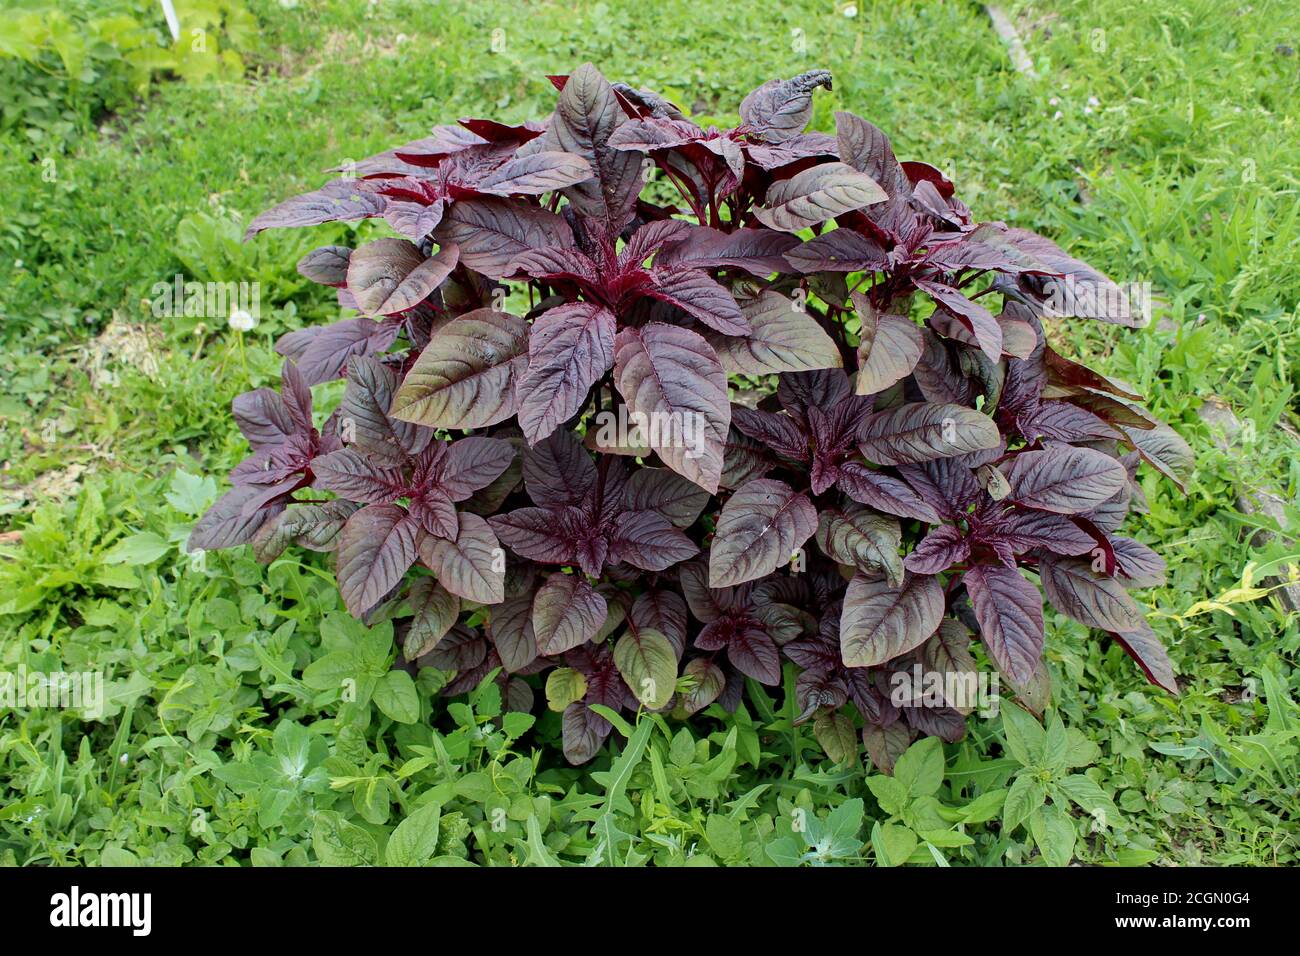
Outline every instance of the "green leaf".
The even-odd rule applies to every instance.
[[[349,651],[333,651],[314,661],[304,669],[302,680],[310,689],[319,691],[340,690],[345,680],[357,678],[356,655]]]
[[[721,814],[709,814],[706,825],[706,836],[711,847],[724,861],[739,858],[743,850],[743,839],[740,824],[728,817]]]
[[[907,827],[891,823],[877,823],[872,826],[871,841],[875,853],[877,864],[881,866],[894,867],[905,863],[917,846],[917,835]]]
[[[420,701],[413,679],[405,670],[392,670],[380,679],[374,690],[372,699],[381,712],[398,723],[409,724],[416,723],[420,717]]]
[[[932,795],[938,791],[943,781],[945,765],[942,743],[937,737],[927,737],[911,745],[906,752],[899,757],[894,767],[894,778],[904,785],[912,797]]]
[[[829,758],[838,766],[857,765],[859,758],[859,746],[857,732],[852,720],[846,715],[837,711],[819,712],[814,721],[813,730],[814,736]]]
[[[1007,793],[1003,809],[1003,831],[1009,832],[1021,824],[1038,808],[1042,806],[1046,798],[1046,791],[1039,781],[1027,774],[1020,774],[1013,782]]]
[[[1044,737],[1042,763],[1044,768],[1054,774],[1062,772],[1067,768],[1069,756],[1069,738],[1059,714],[1054,712],[1048,723]]]
[[[390,836],[385,851],[385,861],[388,866],[422,866],[430,860],[437,851],[442,807],[437,803],[429,803],[413,812],[399,824]]]
[[[210,476],[193,475],[179,469],[173,473],[169,489],[164,495],[165,500],[175,509],[185,515],[196,516],[202,514],[212,500],[216,497],[217,487],[215,479]]]
[[[1055,786],[1073,802],[1104,826],[1113,826],[1119,821],[1119,812],[1110,798],[1099,785],[1090,778],[1082,774],[1072,774],[1056,782]]]
[[[1035,842],[1044,858],[1050,865],[1060,867],[1067,866],[1074,855],[1076,835],[1071,819],[1065,811],[1053,804],[1047,804],[1035,811],[1029,818],[1030,830]]]
[[[1028,767],[1038,766],[1042,758],[1045,741],[1045,733],[1042,727],[1034,717],[1019,707],[1010,706],[1001,708],[1002,722],[1010,755],[1023,766]]]
[[[901,816],[908,803],[908,791],[906,786],[893,777],[878,774],[866,777],[866,784],[876,798],[882,810],[893,816]]]
[[[825,820],[825,837],[829,843],[830,855],[836,858],[845,858],[856,854],[861,847],[861,843],[856,837],[862,825],[864,813],[864,804],[862,798],[851,798],[830,812]]]
[[[634,633],[630,630],[616,642],[613,653],[615,663],[624,681],[642,705],[651,710],[661,709],[669,703],[674,692],[677,678],[677,659],[672,643],[660,632],[646,627]]]
[[[588,690],[586,680],[582,673],[573,668],[561,667],[554,670],[548,675],[545,686],[545,693],[549,709],[560,714],[571,704],[582,699]]]
[[[651,719],[642,718],[635,727],[625,748],[613,762],[606,778],[606,793],[601,810],[595,818],[592,829],[595,837],[605,843],[607,858],[611,863],[616,859],[620,845],[631,837],[619,828],[615,820],[615,810],[623,798],[631,776],[643,758],[654,723]]]
[[[1068,743],[1067,744],[1066,767],[1071,769],[1089,766],[1095,763],[1101,756],[1100,748],[1080,730],[1071,727],[1067,732]]]
[[[327,866],[373,866],[377,860],[377,846],[373,836],[362,828],[347,821],[335,811],[319,811],[316,816],[312,832],[312,845],[321,864]]]
[[[105,562],[111,564],[123,564],[135,566],[152,564],[168,553],[171,547],[167,541],[157,534],[150,532],[142,532],[120,540],[102,557]]]
[[[968,823],[982,823],[994,819],[1002,808],[1008,794],[1006,790],[997,790],[984,793],[974,799],[962,809],[963,820]]]
[[[922,839],[936,847],[947,848],[958,848],[973,845],[974,840],[966,834],[953,830],[926,830],[918,834]]]

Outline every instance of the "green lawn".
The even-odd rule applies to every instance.
[[[1001,720],[972,717],[965,743],[917,751],[917,768],[944,761],[943,783],[918,769],[902,802],[869,770],[833,765],[793,715],[789,691],[751,694],[735,718],[712,712],[686,725],[644,719],[588,768],[556,762],[557,717],[540,706],[535,726],[504,717],[491,690],[462,706],[430,697],[446,676],[423,670],[420,720],[405,723],[383,680],[390,636],[349,620],[321,556],[292,554],[265,568],[241,552],[214,553],[198,564],[180,551],[189,528],[245,448],[227,413],[231,397],[278,374],[270,344],[280,331],[337,316],[337,305],[293,271],[298,256],[346,227],[237,239],[240,224],[274,200],[324,182],[327,168],[420,136],[433,124],[472,114],[517,120],[546,114],[554,95],[544,77],[592,60],[611,78],[659,90],[705,121],[732,122],[740,96],[764,80],[824,66],[835,73],[834,93],[818,93],[814,126],[830,130],[834,109],[854,109],[890,133],[900,159],[924,159],[948,171],[977,216],[1039,230],[1122,281],[1150,281],[1164,305],[1143,331],[1063,323],[1053,331],[1059,347],[1132,384],[1195,448],[1199,466],[1185,496],[1152,473],[1144,478],[1151,509],[1131,527],[1170,561],[1169,585],[1141,593],[1181,675],[1178,698],[1148,686],[1126,656],[1060,616],[1049,626],[1048,657],[1072,772],[1109,797],[1101,814],[1074,811],[1078,860],[1089,863],[1294,863],[1298,855],[1299,628],[1275,591],[1250,591],[1300,550],[1282,528],[1236,510],[1241,488],[1272,488],[1296,529],[1300,291],[1300,7],[1277,1],[1234,7],[1205,1],[1008,3],[1038,76],[1017,74],[978,3],[859,3],[853,18],[832,0],[561,2],[251,2],[262,28],[242,83],[161,83],[141,105],[101,118],[63,152],[11,128],[0,140],[0,582],[0,671],[104,671],[109,701],[102,715],[0,705],[0,863],[578,862],[755,863],[818,861],[995,865],[1039,861],[1026,829],[1002,830],[993,797],[1021,772]],[[152,317],[146,300],[178,272],[200,280],[262,282],[263,321],[242,341],[224,326]],[[326,656],[340,654],[366,675],[358,701],[339,704]],[[1214,395],[1244,423],[1226,451],[1197,410]],[[910,847],[900,825],[932,836],[929,846]]]

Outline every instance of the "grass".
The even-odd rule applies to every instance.
[[[1053,331],[1059,346],[1134,384],[1195,448],[1199,465],[1185,497],[1152,474],[1145,478],[1151,509],[1132,528],[1170,560],[1169,586],[1141,593],[1182,677],[1178,698],[1151,689],[1121,652],[1059,617],[1048,632],[1055,705],[1083,773],[1113,802],[1102,816],[1075,801],[1076,858],[1096,863],[1293,863],[1297,855],[1297,621],[1274,592],[1249,590],[1297,551],[1285,532],[1266,544],[1255,532],[1294,530],[1237,511],[1240,487],[1267,486],[1291,503],[1299,480],[1295,437],[1300,288],[1299,12],[1289,3],[1008,3],[1039,77],[1016,74],[976,3],[861,4],[851,19],[829,0],[755,4],[668,0],[659,4],[454,2],[256,3],[264,40],[242,84],[163,84],[140,108],[108,118],[65,154],[39,156],[17,135],[0,141],[0,437],[0,670],[103,670],[110,704],[96,720],[73,711],[0,707],[0,862],[34,863],[556,862],[893,862],[1014,863],[1040,860],[1025,828],[1004,831],[985,806],[1019,774],[1002,720],[972,720],[969,739],[938,754],[946,773],[935,797],[944,817],[920,819],[912,801],[895,813],[878,775],[830,764],[788,711],[790,694],[753,692],[735,719],[716,712],[688,727],[643,721],[584,772],[553,764],[557,716],[543,711],[531,728],[510,723],[488,690],[463,707],[429,700],[441,677],[422,671],[415,723],[377,655],[378,637],[346,622],[322,562],[299,555],[262,569],[245,555],[211,554],[201,566],[179,551],[189,526],[244,448],[226,413],[232,395],[275,376],[274,334],[337,314],[336,305],[298,279],[291,264],[331,234],[264,236],[244,247],[225,237],[272,200],[323,182],[325,167],[374,153],[460,115],[538,116],[551,100],[545,75],[591,59],[608,75],[660,90],[707,121],[723,122],[745,92],[765,79],[819,66],[834,70],[835,92],[819,96],[815,125],[829,129],[834,108],[855,109],[891,133],[900,157],[928,159],[951,173],[977,215],[1043,231],[1122,281],[1150,281],[1165,303],[1152,327],[1134,332],[1070,323]],[[180,272],[200,280],[261,280],[264,320],[243,341],[217,324],[154,318],[146,306],[154,284]],[[314,676],[333,653],[348,654],[369,677],[357,700],[343,703]],[[1227,402],[1247,428],[1227,452],[1196,412],[1210,395]],[[909,849],[901,829],[929,837]]]

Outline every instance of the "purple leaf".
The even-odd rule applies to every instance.
[[[592,759],[612,730],[612,725],[583,702],[579,701],[566,706],[562,718],[562,746],[565,757],[572,765],[580,765]]]
[[[999,445],[1001,437],[996,424],[986,414],[955,404],[912,403],[874,414],[866,419],[859,433],[859,448],[868,461],[883,465],[909,464],[940,458],[946,458]]]
[[[337,552],[337,575],[341,594],[348,609],[356,618],[371,609],[396,587],[416,559],[418,528],[416,521],[402,508],[389,504],[377,504],[363,508],[350,517],[341,532]]]
[[[447,445],[445,454],[438,462],[437,483],[453,501],[461,501],[468,498],[475,492],[492,484],[510,465],[515,455],[514,446],[502,439],[474,436],[457,440]]]
[[[1002,329],[997,320],[983,305],[969,299],[959,290],[935,281],[916,279],[914,283],[916,287],[927,293],[937,304],[957,317],[967,329],[973,333],[980,347],[991,361],[997,362],[1002,356]]]
[[[597,478],[597,470],[590,456],[571,432],[559,431],[523,452],[523,477],[529,496],[536,504],[548,507],[579,504],[594,486]]]
[[[428,445],[433,436],[433,430],[389,416],[397,386],[397,374],[378,360],[371,358],[355,358],[349,364],[348,383],[338,410],[341,437],[362,452],[391,464],[401,464],[409,456],[418,454]]]
[[[702,225],[689,230],[684,239],[665,246],[655,259],[655,265],[662,269],[741,268],[760,278],[765,278],[773,273],[790,272],[790,266],[783,255],[799,245],[798,238],[789,234],[763,229],[744,227],[728,234]]]
[[[619,255],[619,263],[624,266],[643,264],[645,260],[665,246],[681,242],[694,232],[701,228],[683,220],[669,218],[646,223],[635,231]]]
[[[1037,548],[1044,548],[1056,554],[1067,556],[1076,556],[1090,553],[1095,546],[1093,538],[1064,516],[1046,512],[1022,510],[1010,512],[995,532],[1019,553]]]
[[[501,278],[510,264],[523,253],[531,249],[543,247],[571,247],[573,243],[572,231],[562,218],[544,209],[498,197],[477,197],[456,202],[449,209],[435,233],[440,244],[454,244],[459,248],[460,263],[490,278]]]
[[[422,241],[441,223],[449,202],[439,199],[427,204],[412,201],[390,198],[383,214],[385,221],[405,237],[416,242]]]
[[[816,537],[817,543],[823,552],[837,562],[865,573],[883,572],[891,585],[900,586],[903,579],[903,564],[900,557],[901,531],[898,521],[865,509],[860,509],[846,513],[834,508],[820,512]]]
[[[391,315],[407,311],[426,299],[447,277],[456,266],[459,254],[456,245],[445,246],[432,258],[424,256],[413,243],[405,239],[382,238],[358,248],[350,258],[347,275],[347,288],[363,312],[374,315]]]
[[[907,207],[912,188],[907,176],[895,157],[888,137],[874,125],[851,113],[842,111],[835,114],[840,159],[853,168],[868,175],[880,185],[888,195],[887,204],[872,213],[881,215],[887,227],[897,234],[899,224],[914,218]]]
[[[1015,456],[1005,474],[1011,486],[1011,498],[1019,504],[1040,510],[1063,514],[1078,514],[1096,507],[1124,488],[1127,483],[1127,473],[1121,464],[1103,453],[1091,449],[1068,446],[1054,446],[1043,450],[1022,452]]]
[[[616,234],[626,225],[642,186],[641,158],[634,153],[617,150],[609,144],[610,136],[627,120],[608,81],[588,62],[575,70],[565,83],[548,129],[536,142],[544,149],[559,150],[587,159],[593,174],[591,179],[566,189],[565,193],[576,212],[581,215],[602,221],[611,234]]]
[[[280,394],[271,388],[260,388],[239,395],[232,401],[232,412],[239,429],[254,449],[282,444],[288,437],[297,431],[297,427]]]
[[[587,160],[580,156],[558,151],[541,151],[508,160],[475,185],[477,192],[503,196],[518,194],[535,195],[571,186],[591,178],[593,170]]]
[[[459,520],[453,502],[441,488],[430,488],[411,498],[409,509],[412,516],[428,534],[440,538],[453,540],[458,536]]]
[[[489,522],[503,543],[520,556],[546,564],[569,564],[577,562],[578,543],[590,534],[590,524],[584,512],[572,505],[559,508],[526,507],[489,518]]]
[[[279,557],[290,543],[294,543],[310,550],[327,552],[336,549],[339,534],[347,519],[358,509],[358,504],[337,500],[319,504],[300,504],[283,510],[274,508],[273,517],[262,525],[253,536],[252,544],[255,557],[260,563],[267,564]]]
[[[589,303],[571,303],[547,311],[534,323],[529,344],[529,366],[519,384],[519,423],[530,445],[534,445],[580,411],[585,403],[588,391],[613,364],[615,317],[607,308]]]
[[[533,594],[529,592],[509,599],[492,608],[487,625],[487,632],[499,655],[506,670],[515,674],[529,667],[538,657],[537,643],[532,623]]]
[[[1087,626],[1122,634],[1140,631],[1147,627],[1141,609],[1126,592],[1122,584],[1113,578],[1093,573],[1090,561],[1074,557],[1060,558],[1043,553],[1039,566],[1041,582],[1048,599],[1056,609]]]
[[[420,577],[413,583],[407,598],[413,612],[413,616],[403,644],[403,657],[409,661],[415,660],[435,648],[456,622],[460,609],[460,599],[449,592],[431,577]]]
[[[312,466],[318,487],[333,492],[350,501],[361,503],[388,504],[405,495],[406,484],[401,469],[381,461],[375,462],[350,447],[314,459]]]
[[[525,251],[515,258],[505,270],[505,275],[513,277],[520,275],[551,281],[556,280],[572,281],[593,289],[600,289],[602,285],[600,271],[593,261],[577,249],[562,247],[544,247]]]
[[[679,699],[678,706],[684,716],[690,716],[702,710],[719,698],[725,684],[725,676],[720,668],[714,663],[706,658],[697,658],[688,662],[683,669],[683,675],[694,680],[695,686],[690,690],[683,693]]]
[[[263,524],[284,510],[284,502],[267,503],[250,513],[246,510],[249,502],[262,494],[262,488],[252,486],[234,487],[216,501],[194,526],[186,544],[186,551],[209,550],[232,547],[250,541]]]
[[[892,776],[896,762],[907,750],[913,739],[913,733],[903,721],[896,721],[886,726],[867,720],[864,724],[862,734],[864,745],[874,767],[882,773]]]
[[[732,423],[735,429],[767,446],[778,454],[795,461],[810,461],[809,438],[794,419],[788,416],[736,406],[732,412]]]
[[[954,564],[964,561],[970,556],[970,541],[956,528],[950,525],[940,525],[933,528],[916,546],[904,561],[904,568],[916,574],[934,575],[946,570]]]
[[[504,583],[505,573],[503,553],[495,536],[485,519],[471,513],[460,513],[457,536],[454,541],[427,537],[421,541],[420,559],[432,571],[447,590],[467,600],[482,604],[496,604],[504,600]]]
[[[628,628],[654,630],[665,635],[673,646],[679,659],[684,651],[687,633],[687,610],[683,598],[673,591],[661,589],[644,591],[633,604],[628,614]]]
[[[812,115],[812,93],[819,86],[831,89],[832,81],[830,71],[814,70],[799,75],[789,80],[771,80],[747,95],[740,105],[739,112],[746,126],[767,143],[781,143],[790,140],[803,131]]]
[[[779,379],[777,394],[781,406],[803,427],[807,427],[807,410],[811,408],[828,408],[838,404],[851,395],[851,386],[847,375],[843,369],[826,369],[807,372],[782,374]]]
[[[730,416],[725,373],[708,343],[691,330],[659,323],[651,323],[639,329],[623,329],[615,339],[615,380],[631,414],[645,422],[650,444],[668,466],[711,493],[717,492]]]
[[[625,562],[643,570],[662,571],[699,553],[699,548],[664,516],[653,511],[626,511],[616,517],[610,543],[609,559],[612,563]]]
[[[527,368],[528,324],[518,317],[489,309],[479,309],[454,319],[436,331],[395,394],[390,414],[399,419],[436,428],[458,429],[483,427],[501,422],[515,413],[517,406],[516,383]]]
[[[244,236],[245,241],[268,228],[300,227],[338,221],[352,221],[381,215],[386,202],[384,198],[364,191],[356,179],[344,178],[330,182],[318,190],[297,196],[283,202],[256,217],[249,226]]]
[[[788,298],[776,292],[766,291],[756,298],[746,300],[740,308],[751,329],[746,333],[727,335],[705,334],[726,371],[739,374],[762,375],[842,367],[843,361],[836,345],[811,315]]]
[[[871,579],[859,571],[851,581],[845,596],[840,628],[841,654],[846,667],[861,667],[883,664],[924,643],[938,628],[944,609],[943,591],[935,577],[906,574],[900,587],[891,586],[887,581]]]
[[[969,595],[980,629],[980,639],[994,662],[1015,684],[1027,684],[1032,678],[1043,648],[1044,638],[1044,622],[1041,596],[1038,589],[1017,570],[994,565],[977,565],[966,572],[962,579]]]
[[[799,134],[779,144],[769,144],[750,142],[744,143],[744,155],[753,164],[765,170],[773,171],[806,159],[836,159],[837,147],[835,138],[827,134],[815,131]]]
[[[795,247],[785,254],[785,260],[800,273],[833,272],[883,271],[889,266],[888,251],[875,240],[848,228],[838,228],[822,234]]]
[[[342,377],[348,360],[355,356],[371,356],[385,351],[396,340],[401,328],[400,320],[393,319],[378,321],[367,318],[354,318],[340,321],[327,326],[314,326],[288,333],[277,342],[276,351],[295,359],[306,383],[314,385]]]
[[[778,181],[768,188],[765,200],[766,208],[755,209],[753,214],[762,223],[773,229],[792,232],[822,223],[844,213],[885,200],[886,194],[872,178],[842,163],[835,162],[815,166],[796,174],[789,179]]]
[[[683,478],[669,469],[644,467],[636,470],[630,477],[623,491],[623,507],[629,511],[653,511],[663,516],[675,526],[682,529],[690,527],[697,519],[709,501],[709,495],[696,484]]]
[[[851,298],[861,322],[858,356],[859,367],[856,380],[856,393],[862,395],[875,394],[885,390],[908,376],[916,366],[924,349],[923,335],[917,325],[905,317],[888,314],[878,314],[863,294],[854,292]]]
[[[727,644],[727,656],[732,665],[743,674],[765,685],[774,686],[779,684],[781,680],[779,651],[774,641],[763,631],[754,627],[737,629]]]
[[[805,494],[798,493],[782,482],[770,479],[756,479],[739,488],[723,507],[709,555],[709,582],[711,587],[718,588],[758,579],[788,563],[796,550],[816,531],[817,512]]]
[[[1149,681],[1177,695],[1179,689],[1172,665],[1166,650],[1150,627],[1143,623],[1142,627],[1126,633],[1112,633],[1111,635],[1132,658],[1137,662]]]
[[[1109,539],[1118,565],[1118,576],[1127,587],[1154,587],[1163,586],[1166,581],[1166,562],[1155,552],[1145,545],[1131,538],[1117,536]]]
[[[556,573],[550,576],[534,597],[532,612],[532,622],[539,653],[545,656],[558,654],[586,643],[596,636],[606,618],[608,609],[605,598],[580,575]]]
[[[837,482],[838,487],[853,500],[882,512],[900,517],[911,518],[933,524],[938,524],[942,517],[935,508],[906,484],[898,479],[855,462],[850,462],[841,466]]]
[[[297,264],[297,271],[303,276],[316,283],[334,287],[343,287],[346,283],[348,264],[353,249],[342,246],[331,245],[316,249],[302,257]]]
[[[676,306],[712,329],[725,335],[745,335],[751,332],[751,325],[727,289],[698,270],[669,271],[657,269],[651,272],[655,283],[646,289],[646,295]]]

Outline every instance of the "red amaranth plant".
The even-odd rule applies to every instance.
[[[1135,471],[1143,461],[1178,483],[1192,465],[1186,444],[1141,408],[1131,390],[1056,353],[1044,337],[1042,319],[1060,315],[1138,324],[1124,289],[1043,237],[998,223],[975,223],[947,178],[927,163],[898,161],[882,131],[850,113],[837,113],[837,136],[805,131],[824,70],[766,84],[745,98],[735,130],[702,129],[655,93],[612,84],[587,64],[554,82],[559,100],[549,119],[515,126],[471,119],[357,164],[352,175],[270,209],[248,231],[381,217],[401,236],[311,252],[298,267],[359,316],[284,336],[284,388],[243,394],[233,410],[255,453],[230,475],[234,486],[193,529],[191,549],[251,544],[265,562],[293,544],[334,553],[342,600],[357,617],[394,616],[404,659],[458,672],[446,692],[460,693],[495,675],[512,707],[528,708],[545,674],[550,704],[563,708],[564,754],[575,764],[592,758],[612,728],[591,705],[692,715],[714,704],[734,710],[746,679],[779,685],[783,659],[796,668],[798,717],[839,738],[859,725],[871,758],[884,770],[918,733],[959,739],[972,702],[898,691],[917,665],[950,689],[975,671],[971,632],[998,671],[1030,706],[1045,690],[1043,592],[1059,611],[1116,639],[1155,684],[1177,691],[1171,664],[1127,589],[1161,583],[1165,563],[1145,545],[1116,533],[1129,509],[1144,507]],[[311,385],[345,377],[345,396],[318,432],[311,419]]]

